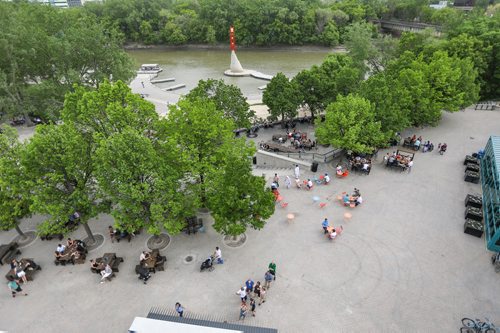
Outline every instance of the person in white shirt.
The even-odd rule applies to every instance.
[[[245,303],[246,303],[247,297],[247,293],[245,287],[241,287],[241,289],[236,292],[240,297],[242,302]]]
[[[150,257],[150,253],[146,251],[143,251],[140,256],[140,260],[141,262],[146,260],[147,259],[151,258]]]
[[[330,182],[330,178],[328,174],[326,172],[324,178],[324,183],[327,184]]]
[[[332,240],[337,236],[336,230],[334,229],[332,229],[332,231],[329,235],[329,239],[333,239]]]
[[[307,184],[307,188],[310,190],[313,186],[313,184],[311,180],[309,179],[308,178]]]
[[[357,198],[355,202],[356,207],[357,206],[361,204],[363,200],[361,196],[357,197]]]
[[[222,253],[219,247],[216,247],[216,249],[214,253],[214,257],[215,257],[217,263],[219,264],[223,264]]]
[[[408,173],[410,173],[413,165],[413,160],[410,160],[408,164]]]
[[[64,245],[60,244],[59,243],[56,249],[56,250],[58,253],[63,254],[66,248]]]
[[[300,171],[298,163],[295,167],[295,172],[294,170],[295,178],[298,179],[300,178]]]
[[[101,278],[101,282],[99,283],[104,283],[106,278],[107,278],[112,275],[113,272],[109,264],[108,264],[104,267],[106,268],[102,271],[100,273],[102,277]]]

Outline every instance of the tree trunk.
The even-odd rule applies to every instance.
[[[26,236],[19,227],[19,225],[17,225],[16,224],[15,229],[22,238],[25,238]]]
[[[88,225],[88,223],[83,223],[85,230],[89,239],[91,239],[91,240],[94,244],[96,241],[93,234],[92,233]]]

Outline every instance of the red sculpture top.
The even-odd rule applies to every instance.
[[[230,34],[230,49],[231,51],[235,51],[236,49],[235,37],[234,28],[232,25],[229,30]]]

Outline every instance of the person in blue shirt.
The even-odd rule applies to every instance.
[[[322,226],[324,230],[324,234],[327,234],[328,232],[327,227],[328,229],[329,223],[327,219],[326,217],[322,223]]]
[[[343,197],[343,202],[345,206],[349,205],[350,203],[350,199],[348,194],[346,193]]]
[[[253,292],[254,285],[254,281],[249,278],[245,283],[247,291],[247,293],[249,293]]]

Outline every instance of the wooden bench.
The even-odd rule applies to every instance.
[[[11,243],[3,245],[0,246],[0,263],[1,265],[10,263],[17,255],[21,254],[21,252],[18,248],[18,244],[15,242],[11,242]]]
[[[26,273],[26,277],[28,281],[33,281],[34,277],[34,275],[37,271],[41,270],[41,266],[39,265],[34,266],[30,265],[26,267],[26,263],[30,262],[30,264],[34,262],[32,258],[24,258],[20,260],[21,264],[25,273]],[[18,278],[14,269],[11,269],[5,276],[7,280],[15,279],[16,281]]]

